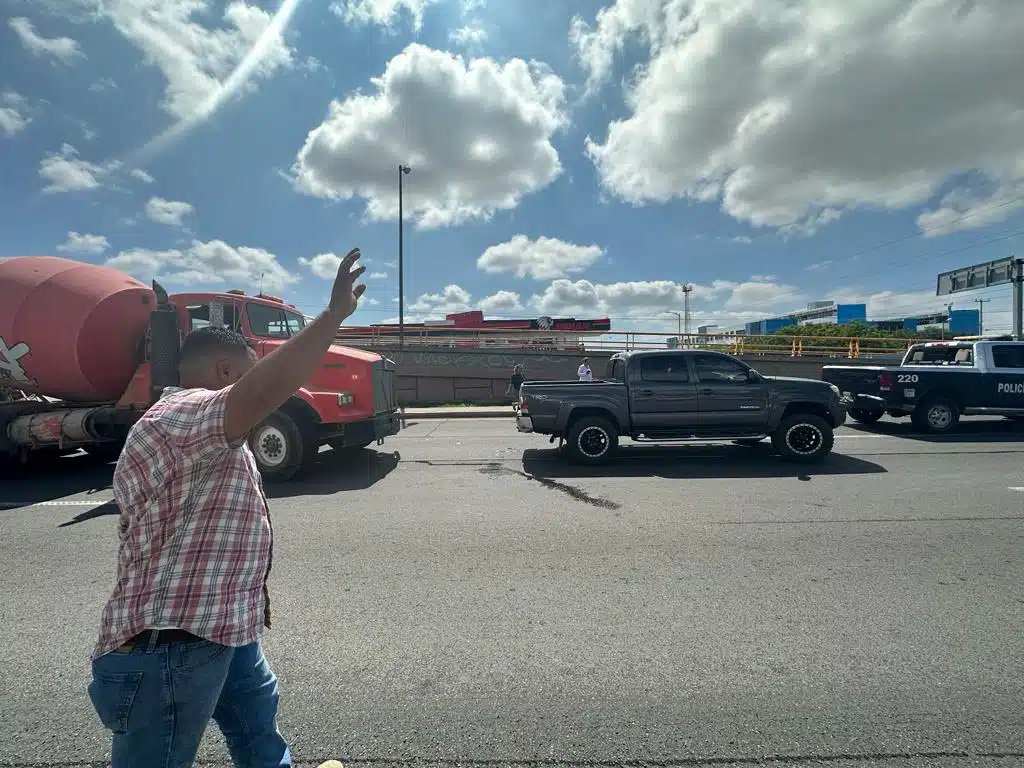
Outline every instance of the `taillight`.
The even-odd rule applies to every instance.
[[[879,388],[882,390],[891,390],[893,382],[893,377],[891,373],[880,373],[879,376]]]
[[[521,393],[519,401],[519,408],[520,412],[524,412],[528,411],[528,407],[525,398]]]

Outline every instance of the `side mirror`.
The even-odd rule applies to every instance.
[[[748,369],[748,381],[753,382],[757,382],[761,381],[761,376],[757,371],[752,369]]]

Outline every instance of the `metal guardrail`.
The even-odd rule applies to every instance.
[[[637,350],[708,349],[735,355],[784,355],[794,357],[818,357],[855,359],[865,357],[901,357],[911,345],[934,340],[901,338],[722,334],[699,334],[679,335],[651,332],[607,332],[585,335],[578,332],[554,334],[550,331],[511,331],[503,329],[486,329],[438,334],[435,329],[415,329],[406,332],[402,343],[408,348],[492,349],[497,350],[558,351],[584,354],[597,353],[612,353]],[[336,343],[356,347],[400,347],[398,332],[388,329],[379,333],[347,333],[343,330],[336,335]],[[669,339],[678,339],[676,345],[670,345]]]

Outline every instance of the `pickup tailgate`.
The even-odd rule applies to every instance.
[[[628,394],[624,383],[615,381],[604,381],[582,382],[574,380],[561,381],[524,382],[520,390],[520,413],[517,423],[519,430],[544,434],[558,434],[574,409],[585,408],[603,411],[617,426],[624,427],[629,424],[628,407]]]
[[[879,411],[887,409],[886,398],[889,390],[883,390],[881,380],[882,374],[889,374],[894,379],[899,366],[823,366],[821,379],[839,388],[841,400],[848,408]]]

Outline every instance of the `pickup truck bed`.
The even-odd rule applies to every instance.
[[[1024,342],[992,341],[962,342],[953,341],[912,345],[900,366],[824,366],[822,378],[838,388],[852,418],[862,423],[874,423],[886,414],[895,417],[910,416],[915,428],[927,433],[940,434],[953,431],[957,426],[961,415],[1002,415],[1016,420],[1024,417]]]
[[[577,461],[597,464],[613,457],[620,436],[653,443],[729,438],[748,445],[769,437],[782,456],[793,461],[819,461],[832,450],[834,429],[843,423],[846,414],[837,388],[816,380],[763,376],[738,359],[720,353],[700,351],[645,352],[622,353],[611,358],[605,378],[597,381],[526,382],[521,386],[517,427],[522,432],[545,434],[568,442],[567,455]]]

